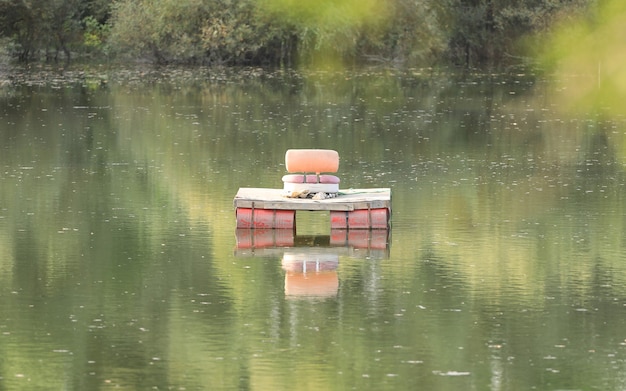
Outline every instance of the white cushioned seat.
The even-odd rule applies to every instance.
[[[302,173],[300,174],[292,174],[283,176],[284,190],[291,192],[302,192],[307,191],[310,193],[322,192],[327,193],[337,193],[339,190],[340,179],[334,175],[322,174],[320,173],[332,173],[337,172],[339,165],[339,156],[337,152],[333,150],[317,149],[288,149],[285,155],[285,164],[286,168],[289,173]]]

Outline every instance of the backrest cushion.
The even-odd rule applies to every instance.
[[[338,151],[322,149],[290,149],[286,151],[285,158],[285,163],[287,171],[291,173],[298,172],[303,172],[320,173],[324,172],[331,173],[337,172],[339,165],[339,156],[337,152]]]

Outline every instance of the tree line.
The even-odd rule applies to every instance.
[[[524,46],[525,37],[546,33],[553,24],[586,12],[599,0],[0,0],[0,43],[5,54],[18,61],[68,61],[78,59],[130,61],[145,61],[162,64],[293,66],[307,63],[339,61],[343,63],[377,62],[408,66],[422,66],[437,63],[450,63],[471,67],[506,64],[523,58],[528,48]]]

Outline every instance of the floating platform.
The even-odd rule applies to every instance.
[[[295,229],[295,211],[330,211],[331,229],[388,229],[390,225],[391,209],[391,188],[356,189],[340,190],[336,197],[319,200],[315,200],[307,198],[286,198],[284,189],[252,188],[240,188],[234,199],[234,206],[236,210],[237,228],[291,229]]]

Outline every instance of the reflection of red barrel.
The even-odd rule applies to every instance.
[[[387,231],[375,230],[370,231],[368,230],[349,230],[348,233],[348,243],[352,246],[356,248],[386,249],[387,245]]]
[[[373,230],[369,232],[371,233],[369,248],[374,249],[378,249],[382,250],[387,249],[388,245],[389,237],[389,231],[385,230]]]
[[[389,231],[380,229],[372,230],[363,230],[331,229],[330,244],[332,246],[344,246],[358,248],[381,249],[383,250],[388,248]]]
[[[294,231],[290,229],[237,229],[236,234],[237,248],[241,249],[252,248],[283,247],[290,247],[294,245]]]
[[[279,229],[295,229],[295,210],[282,210],[266,209],[244,208],[237,208],[236,212],[237,228],[256,228]]]
[[[389,210],[386,208],[377,208],[375,209],[362,209],[350,211],[330,211],[331,225],[332,229],[389,229]]]
[[[305,273],[287,272],[285,276],[285,295],[292,297],[331,297],[337,294],[339,285],[338,276],[336,271],[327,271],[325,272]]]

